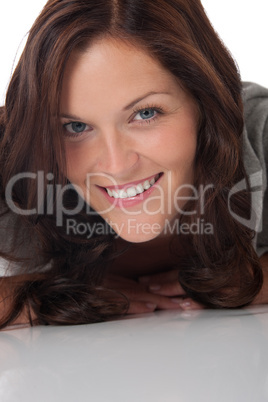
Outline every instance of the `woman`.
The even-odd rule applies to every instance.
[[[253,302],[266,302],[267,297],[263,283],[263,273],[267,259],[268,244],[265,229],[256,237],[253,230],[260,230],[259,218],[262,212],[263,193],[259,192],[258,203],[252,202],[250,184],[262,184],[258,172],[265,168],[264,151],[258,141],[267,130],[264,126],[267,90],[249,85],[244,91],[246,116],[249,120],[250,132],[244,127],[241,83],[234,62],[211,27],[200,2],[189,0],[127,1],[116,0],[88,1],[49,0],[30,31],[26,46],[8,88],[5,107],[1,111],[1,157],[2,239],[1,251],[3,276],[1,280],[2,309],[1,328],[14,323],[47,324],[76,324],[103,321],[124,313],[140,313],[162,309],[198,307],[226,308],[241,307]],[[253,138],[253,121],[257,127],[257,135]],[[256,105],[260,92],[264,100]],[[258,113],[252,117],[252,108]],[[247,174],[244,165],[250,165]]]

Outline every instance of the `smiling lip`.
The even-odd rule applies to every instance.
[[[105,188],[111,190],[119,190],[123,189],[125,190],[131,187],[135,186],[148,180],[149,181],[157,176],[158,175],[153,175],[144,179],[131,182],[126,184],[113,186],[107,186],[102,188]]]
[[[129,188],[133,186],[133,185],[137,185],[142,182],[141,181],[137,181],[125,184],[126,185],[103,187],[97,186],[105,197],[109,202],[109,203],[115,207],[120,208],[128,208],[136,205],[146,200],[151,194],[155,189],[159,182],[163,176],[163,173],[159,173],[161,174],[151,176],[148,178],[143,180],[150,180],[156,177],[157,176],[159,176],[156,182],[147,190],[133,197],[123,198],[114,198],[110,196],[109,195],[106,190],[106,188],[110,190],[117,190],[115,189],[121,190]]]

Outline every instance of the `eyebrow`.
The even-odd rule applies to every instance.
[[[152,95],[165,94],[169,95],[172,93],[168,92],[159,92],[151,91],[147,93],[141,97],[140,97],[136,99],[132,102],[123,108],[124,111],[128,110],[134,106],[139,102],[143,100],[149,96]]]
[[[79,117],[75,115],[67,114],[61,114],[60,117],[63,118],[70,119],[78,121],[82,121],[83,120]]]
[[[142,96],[142,97],[137,98],[129,104],[123,108],[123,111],[126,111],[130,109],[136,105],[139,102],[152,95],[158,95],[162,94],[171,95],[171,93],[166,91],[161,92],[151,91]],[[81,118],[75,115],[67,114],[61,114],[60,117],[69,119],[78,120],[78,121],[82,119]]]

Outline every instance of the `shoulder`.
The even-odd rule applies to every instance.
[[[267,179],[268,155],[268,89],[256,84],[245,82],[243,86],[244,120],[243,145],[244,164],[247,172],[252,190],[252,206],[255,211],[257,218],[256,227],[257,235],[254,240],[258,255],[260,256],[268,252],[268,202]]]
[[[16,232],[16,218],[8,209],[5,203],[0,196],[0,277],[6,276],[10,276],[14,271],[15,264],[2,256],[9,255],[13,247],[13,239]]]
[[[22,217],[9,210],[0,196],[0,278],[4,277],[20,275],[39,272],[44,272],[50,270],[52,266],[52,260],[48,261],[44,257],[42,248],[36,232],[33,225],[25,222]]]
[[[247,130],[247,134],[249,139],[254,142],[261,139],[267,143],[268,131],[268,89],[254,83],[246,82],[243,85],[243,90],[242,94],[244,107],[244,112],[245,126]]]
[[[20,216],[11,211],[0,196],[0,277],[5,276],[13,276],[23,272],[27,262],[27,266],[30,262],[31,258],[35,251],[35,247],[34,238],[31,234],[31,228],[24,224],[24,223]]]
[[[244,147],[244,160],[246,169],[249,174],[262,170],[266,180],[266,173],[268,161],[268,89],[265,88],[257,84],[246,82],[243,85],[244,122],[244,131],[243,135]]]
[[[251,82],[243,82],[243,98],[246,100],[250,100],[263,98],[264,99],[268,99],[268,89],[258,84]]]

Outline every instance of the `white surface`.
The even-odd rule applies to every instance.
[[[229,310],[221,311],[209,310],[186,313],[176,312],[161,312],[113,322],[72,327],[40,327],[9,331],[0,333],[0,402],[9,402],[158,402],[261,402],[268,401],[268,306],[239,310]]]
[[[268,63],[267,48],[268,26],[267,20],[268,10],[268,0],[228,0],[201,0],[216,30],[231,52],[236,60],[240,68],[243,81],[254,81],[264,86],[268,87]],[[11,70],[16,63],[24,45],[27,33],[39,13],[46,2],[45,0],[14,0],[12,1],[1,1],[0,6],[0,52],[1,56],[0,71],[0,106],[4,103],[5,92],[11,75]]]

